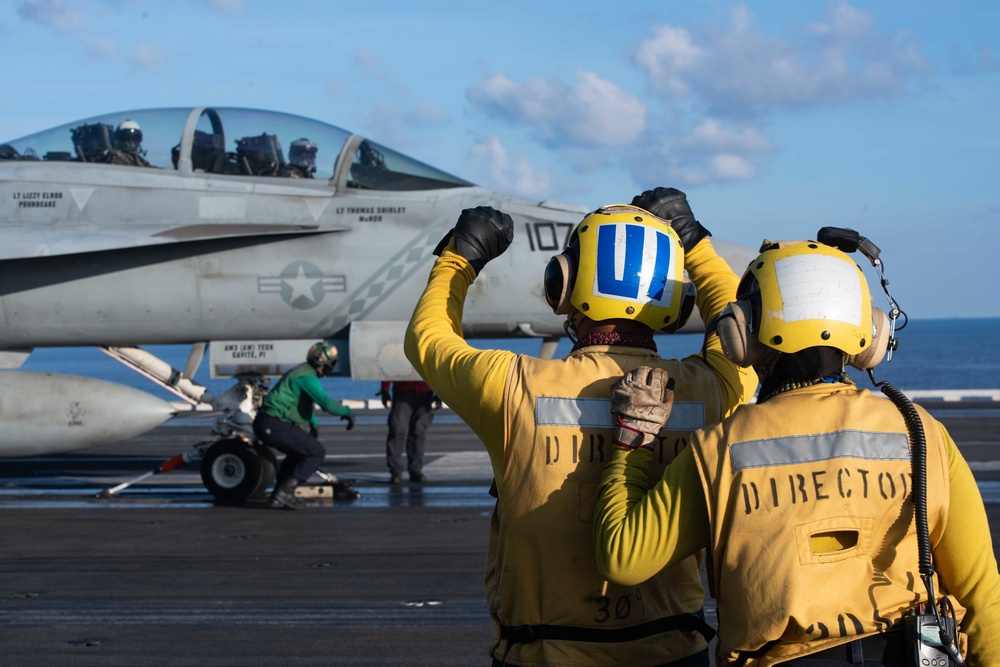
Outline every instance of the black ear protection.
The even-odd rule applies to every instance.
[[[569,315],[575,308],[570,304],[579,262],[579,243],[575,234],[569,246],[561,253],[551,258],[544,271],[543,282],[544,295],[547,303],[556,315]]]
[[[678,318],[672,323],[659,329],[666,333],[674,333],[683,327],[688,321],[694,309],[696,301],[696,288],[685,272],[683,280],[683,292],[680,310]]]

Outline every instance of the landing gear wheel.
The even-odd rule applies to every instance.
[[[204,485],[219,500],[229,502],[243,502],[256,494],[260,494],[273,482],[275,471],[274,458],[268,450],[263,456],[259,451],[264,448],[252,446],[240,439],[233,438],[218,441],[211,446],[204,455],[201,465],[201,474]]]
[[[276,473],[278,464],[275,455],[269,447],[258,444],[252,447],[257,454],[261,463],[261,474],[257,484],[254,490],[250,495],[251,498],[267,497],[268,493],[266,490],[274,486],[276,479]]]

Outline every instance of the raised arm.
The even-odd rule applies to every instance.
[[[722,257],[718,255],[709,238],[712,234],[695,218],[684,192],[673,188],[657,187],[633,198],[632,204],[641,207],[659,217],[668,220],[680,238],[685,250],[684,266],[696,289],[696,305],[707,328],[730,302],[735,301],[739,279]],[[716,374],[723,392],[727,416],[739,405],[749,402],[757,386],[758,378],[752,369],[738,367],[724,356],[717,334],[712,333],[706,337],[705,359]]]
[[[477,434],[491,453],[503,451],[503,422],[502,405],[504,386],[509,368],[516,355],[505,350],[479,350],[468,345],[462,336],[462,316],[468,288],[488,261],[502,253],[512,240],[513,226],[510,217],[486,206],[464,210],[454,230],[447,235],[438,249],[440,256],[433,266],[427,285],[414,311],[406,332],[404,347],[407,358],[439,398],[455,411]]]

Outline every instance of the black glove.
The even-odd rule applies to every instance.
[[[477,275],[488,262],[503,254],[512,242],[514,233],[513,222],[509,215],[487,206],[480,206],[473,209],[464,209],[460,215],[455,227],[445,235],[434,250],[434,254],[439,256],[447,246],[450,238],[454,237],[456,252],[468,260]]]
[[[353,429],[355,424],[355,417],[352,413],[340,417],[340,419],[348,422],[346,428],[347,432]]]
[[[658,187],[652,190],[648,190],[633,198],[632,205],[640,207],[661,218],[671,221],[671,226],[677,233],[687,253],[702,239],[712,234],[696,220],[688,202],[685,193],[674,188]]]
[[[380,397],[383,407],[387,407],[391,399],[391,395],[389,391],[385,390],[381,390],[376,392],[376,396]]]
[[[315,439],[318,439],[319,434],[319,430],[317,425],[313,424],[310,427],[309,432],[311,437]]]
[[[431,401],[431,406],[432,410],[438,410],[443,407],[443,403],[437,395],[433,395]]]

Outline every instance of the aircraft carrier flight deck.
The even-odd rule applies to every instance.
[[[376,410],[360,417],[356,429],[346,433],[341,422],[321,422],[321,438],[329,451],[323,470],[354,483],[362,498],[351,501],[314,499],[300,512],[268,509],[264,503],[222,504],[202,486],[197,460],[126,488],[109,498],[98,498],[99,492],[140,476],[207,437],[207,427],[190,422],[164,426],[138,438],[65,456],[3,459],[0,468],[0,654],[9,665],[421,665],[450,666],[488,664],[487,649],[492,632],[484,598],[483,575],[491,509],[489,460],[474,434],[445,410],[429,430],[425,466],[428,483],[391,485],[385,465],[385,413]],[[996,549],[1000,527],[1000,402],[924,403],[947,427],[971,466],[984,498]],[[705,608],[714,623],[714,606],[709,598]]]

